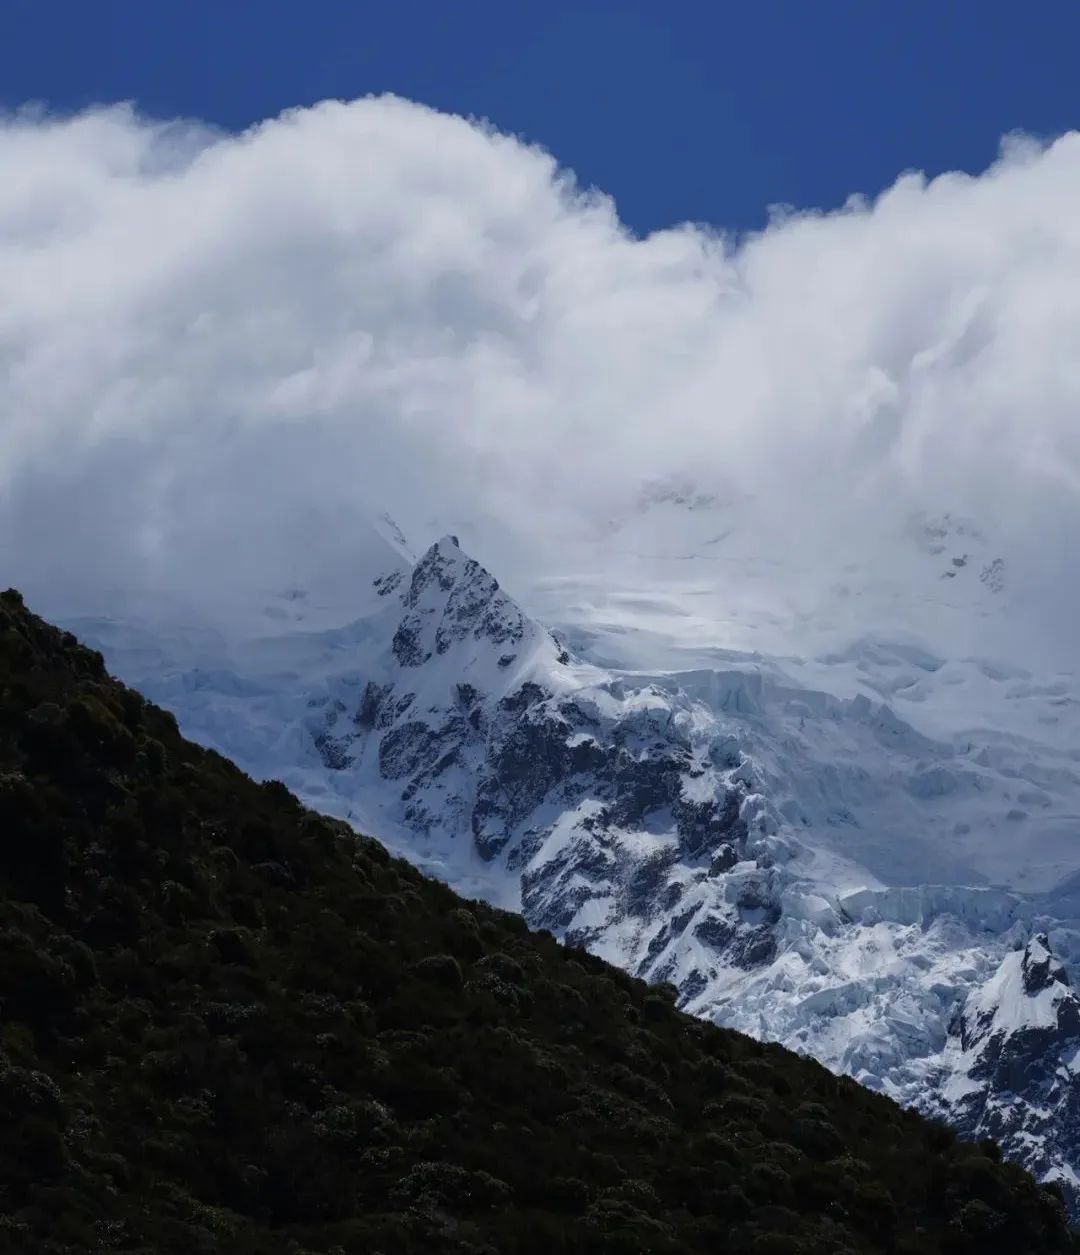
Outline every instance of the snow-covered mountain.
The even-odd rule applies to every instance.
[[[530,921],[653,980],[674,982],[687,1010],[805,1052],[879,1090],[947,1117],[968,1134],[993,1134],[1018,1161],[1073,1190],[1080,1185],[1080,1002],[1067,973],[1080,957],[1080,760],[1076,696],[1068,677],[1038,677],[969,656],[937,657],[902,631],[803,659],[715,647],[696,618],[692,643],[656,651],[663,668],[646,672],[639,660],[659,640],[664,599],[583,598],[585,581],[566,581],[553,635],[447,535],[413,564],[403,538],[386,529],[380,568],[351,620],[299,587],[278,594],[231,631],[209,622],[180,624],[171,610],[67,616],[71,626],[103,648],[113,669],[178,714],[186,733],[227,753],[256,775],[281,777],[313,805],[342,815],[459,889],[520,909]],[[974,526],[949,520],[916,524],[911,561],[991,616],[1007,575]],[[860,596],[891,596],[885,579],[860,585]],[[715,504],[694,499],[673,505],[708,515]],[[552,606],[552,584],[532,599]]]

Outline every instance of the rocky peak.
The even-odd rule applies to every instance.
[[[1063,965],[1052,952],[1047,934],[1035,933],[1022,948],[1006,954],[997,971],[967,1001],[960,1021],[961,1069],[951,1085],[959,1097],[947,1112],[950,1119],[968,1137],[992,1137],[1008,1147],[1011,1155],[1040,1178],[1058,1180],[1074,1209],[1079,1202],[1075,1176],[1060,1167],[1071,1161],[1080,1133],[1080,998],[1071,987]]]
[[[402,667],[417,667],[465,642],[487,645],[498,650],[496,664],[506,668],[523,645],[544,634],[501,589],[496,579],[481,565],[462,551],[456,537],[447,535],[433,544],[416,564],[408,587],[401,599],[405,613],[393,638],[393,655]]]
[[[1022,982],[1025,993],[1030,996],[1034,996],[1056,984],[1069,987],[1070,983],[1066,970],[1063,965],[1052,953],[1047,933],[1038,933],[1031,938],[1024,950],[1021,961]]]
[[[1080,1024],[1080,1000],[1071,987],[1064,967],[1053,953],[1046,933],[1036,933],[1019,949],[1007,953],[995,973],[970,995],[961,1017],[961,1037],[964,1050],[976,1050],[997,1058],[1001,1053],[1005,1039],[1027,1042],[1033,1035],[1074,1031]]]
[[[329,771],[378,774],[390,812],[437,850],[468,844],[484,864],[503,863],[527,920],[579,944],[598,946],[615,932],[635,938],[627,963],[644,976],[675,980],[685,998],[717,979],[721,968],[761,966],[775,955],[779,890],[750,847],[756,818],[747,761],[696,698],[670,685],[612,677],[576,666],[547,630],[524,613],[486,570],[446,535],[424,553],[398,593],[401,612],[383,674],[368,679],[360,695],[343,690],[338,701],[320,708],[324,722],[313,728],[318,752]]]
[[[470,561],[462,551],[456,537],[447,535],[431,545],[415,565],[409,587],[403,597],[403,604],[414,609],[433,593],[437,598],[439,593],[447,593],[452,590],[466,564]]]

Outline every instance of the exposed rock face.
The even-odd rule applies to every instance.
[[[651,683],[637,689],[575,664],[546,631],[525,616],[488,573],[447,536],[421,557],[401,598],[402,615],[393,633],[388,681],[368,681],[351,720],[338,719],[334,703],[317,741],[327,767],[345,769],[363,756],[375,757],[381,779],[398,785],[402,819],[419,832],[471,844],[482,860],[502,859],[519,880],[521,908],[531,924],[603,951],[617,932],[631,941],[634,971],[670,979],[692,949],[702,970],[689,983],[702,988],[725,962],[745,966],[769,960],[776,948],[770,932],[780,913],[752,843],[753,791],[749,763],[723,739],[695,701]]]
[[[968,1136],[991,1136],[1008,1148],[1012,1156],[1040,1177],[1058,1178],[1074,1206],[1080,1201],[1079,1181],[1061,1166],[1075,1161],[1080,1139],[1080,997],[1071,986],[1065,969],[1052,952],[1047,934],[1041,933],[1005,956],[996,974],[969,998],[956,1024],[961,1059],[950,1082],[956,1097],[949,1110],[949,1118]]]
[[[521,644],[531,626],[516,605],[501,591],[496,580],[474,560],[465,558],[453,537],[448,537],[431,547],[416,565],[409,587],[401,601],[407,611],[396,630],[393,643],[394,655],[402,667],[417,667],[430,660],[433,655],[445,655],[451,647],[471,638],[474,642],[507,648]]]

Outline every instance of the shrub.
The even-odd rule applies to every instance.
[[[424,980],[453,989],[460,988],[464,982],[460,965],[452,956],[442,954],[426,956],[417,963],[413,969],[417,976]]]

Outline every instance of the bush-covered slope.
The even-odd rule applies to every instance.
[[[464,901],[341,825],[305,811],[279,784],[257,785],[220,757],[183,741],[172,718],[107,677],[101,658],[31,615],[14,592],[0,598],[0,1252],[480,1252],[555,1255],[560,1252],[973,1252],[1046,1253],[1075,1250],[1058,1198],[1000,1159],[992,1145],[962,1146],[945,1130],[799,1057],[679,1015],[668,996],[485,905]]]

